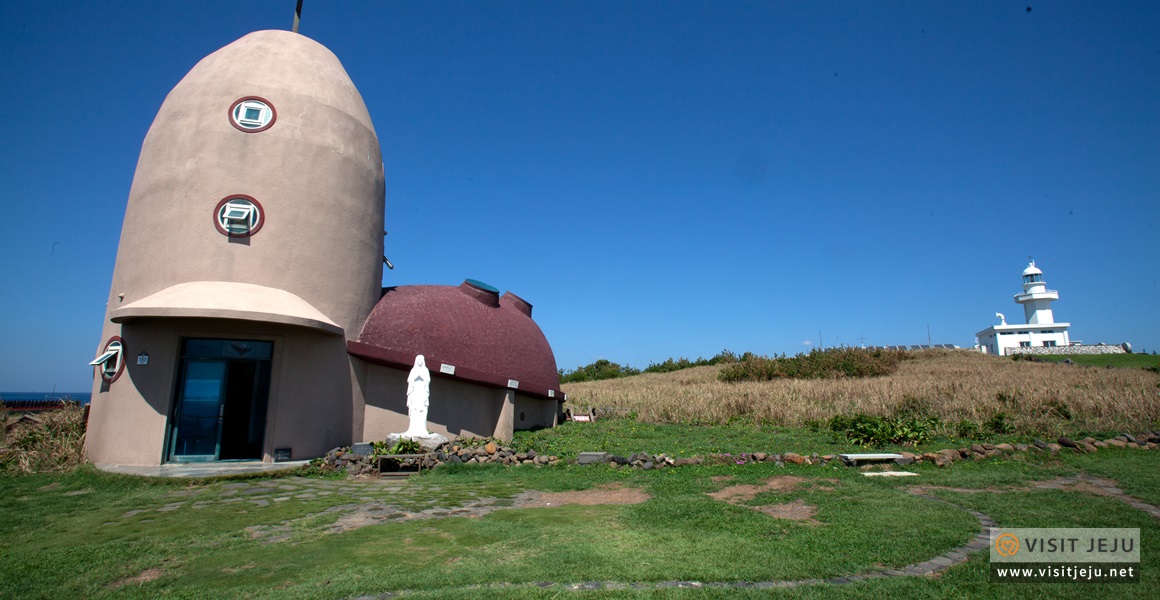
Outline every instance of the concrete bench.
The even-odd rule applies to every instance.
[[[903,458],[901,454],[889,453],[861,453],[859,454],[838,454],[839,458],[848,466],[858,466],[859,463],[874,462],[892,461]]]

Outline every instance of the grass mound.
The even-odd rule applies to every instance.
[[[816,352],[792,359],[753,360],[747,356],[738,363],[690,368],[670,373],[645,374],[614,380],[564,384],[573,413],[596,408],[633,417],[644,424],[727,424],[739,421],[788,427],[825,426],[833,417],[865,415],[891,421],[891,427],[933,429],[933,434],[975,439],[1011,434],[1047,437],[1084,432],[1094,434],[1136,432],[1156,428],[1160,421],[1160,374],[1140,368],[1096,368],[1047,362],[1015,361],[967,350],[932,350],[906,353],[882,352],[876,359],[872,353]],[[752,378],[730,374],[743,369],[759,370],[758,365],[768,366],[775,374],[762,372]],[[814,377],[777,375],[783,372],[822,374]],[[895,369],[886,375],[866,376],[886,368]],[[938,422],[933,428],[925,426],[933,416]]]
[[[0,448],[0,472],[8,474],[29,474],[33,473],[70,471],[83,462],[83,450],[85,429],[84,409],[77,404],[65,403],[61,408],[34,414],[7,413],[0,409],[0,415],[5,415],[3,444]]]

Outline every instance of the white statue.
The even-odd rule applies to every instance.
[[[429,403],[431,374],[425,365],[424,355],[417,355],[414,366],[408,375],[407,398],[407,403],[409,419],[409,426],[403,437],[423,437],[431,435],[426,428]]]
[[[432,452],[449,441],[447,437],[440,434],[429,432],[427,428],[427,420],[430,398],[431,375],[425,364],[425,357],[417,354],[414,365],[408,375],[407,382],[407,406],[409,421],[408,429],[403,433],[392,433],[387,436],[386,441],[388,446],[394,446],[401,440],[408,440],[418,442],[425,452]]]

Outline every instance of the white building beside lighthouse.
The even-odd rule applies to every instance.
[[[1022,274],[1023,284],[1023,292],[1014,296],[1015,301],[1023,306],[1026,324],[1008,324],[1000,313],[995,314],[1002,322],[977,333],[979,347],[982,352],[1001,356],[1013,353],[1010,348],[1040,348],[1065,347],[1071,345],[1067,329],[1071,323],[1058,323],[1054,321],[1051,303],[1060,298],[1057,290],[1047,289],[1042,272],[1032,261]]]

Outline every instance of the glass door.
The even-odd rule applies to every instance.
[[[183,380],[179,393],[171,459],[181,461],[217,460],[220,443],[221,419],[224,405],[223,400],[226,379],[227,363],[223,360],[208,360],[184,359]]]

